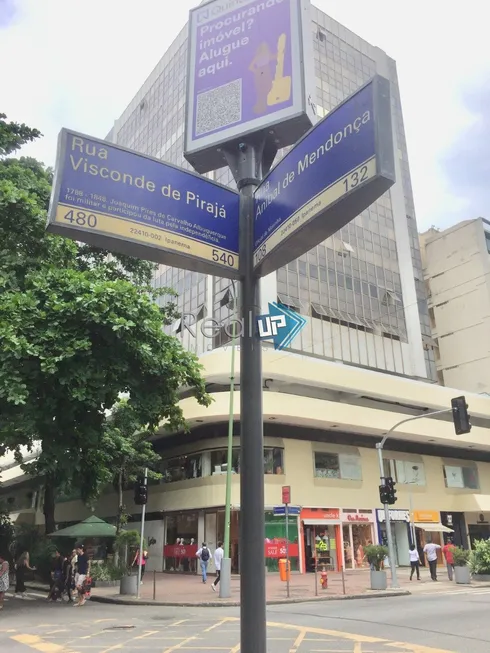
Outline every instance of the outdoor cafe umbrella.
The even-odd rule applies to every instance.
[[[77,524],[51,533],[50,532],[49,537],[57,537],[78,538],[82,540],[94,538],[112,538],[116,537],[116,527],[95,516],[92,516]]]

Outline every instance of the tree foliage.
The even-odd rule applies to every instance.
[[[107,440],[106,416],[123,393],[127,395],[132,418],[152,431],[163,419],[172,427],[183,427],[185,423],[178,402],[179,387],[185,386],[193,389],[199,402],[209,404],[197,358],[182,348],[178,340],[164,333],[163,328],[174,317],[174,305],[158,307],[150,283],[154,267],[152,263],[118,255],[108,256],[108,252],[47,234],[45,228],[52,178],[51,171],[35,160],[27,158],[13,159],[0,159],[0,447],[18,452],[21,445],[31,446],[36,439],[42,442],[42,452],[36,461],[26,466],[27,471],[45,477],[45,514],[47,531],[54,530],[54,501],[57,488],[78,484],[86,501],[96,494],[107,460],[100,456],[101,443]],[[40,134],[35,130],[3,121],[0,125],[0,151],[8,153]]]

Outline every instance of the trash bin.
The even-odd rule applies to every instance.
[[[280,559],[278,563],[279,568],[279,572],[281,581],[285,581],[290,580],[291,563],[285,559]]]

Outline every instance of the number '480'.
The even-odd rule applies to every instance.
[[[64,215],[64,219],[72,224],[76,224],[78,226],[88,226],[94,228],[97,226],[97,217],[92,214],[88,214],[82,211],[75,211],[71,210]]]

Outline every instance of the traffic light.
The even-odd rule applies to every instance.
[[[380,485],[379,487],[379,491],[380,501],[383,505],[389,503],[389,498],[388,489],[386,485]]]
[[[144,479],[139,479],[134,488],[134,503],[137,505],[146,505],[148,500],[148,489]]]
[[[459,435],[470,433],[472,426],[470,420],[470,416],[468,413],[468,405],[466,402],[465,396],[461,396],[452,399],[451,401],[453,420],[456,434]]]
[[[391,477],[387,477],[385,480],[386,485],[387,489],[387,495],[388,499],[387,504],[391,505],[395,504],[397,500],[396,494],[395,483]]]

